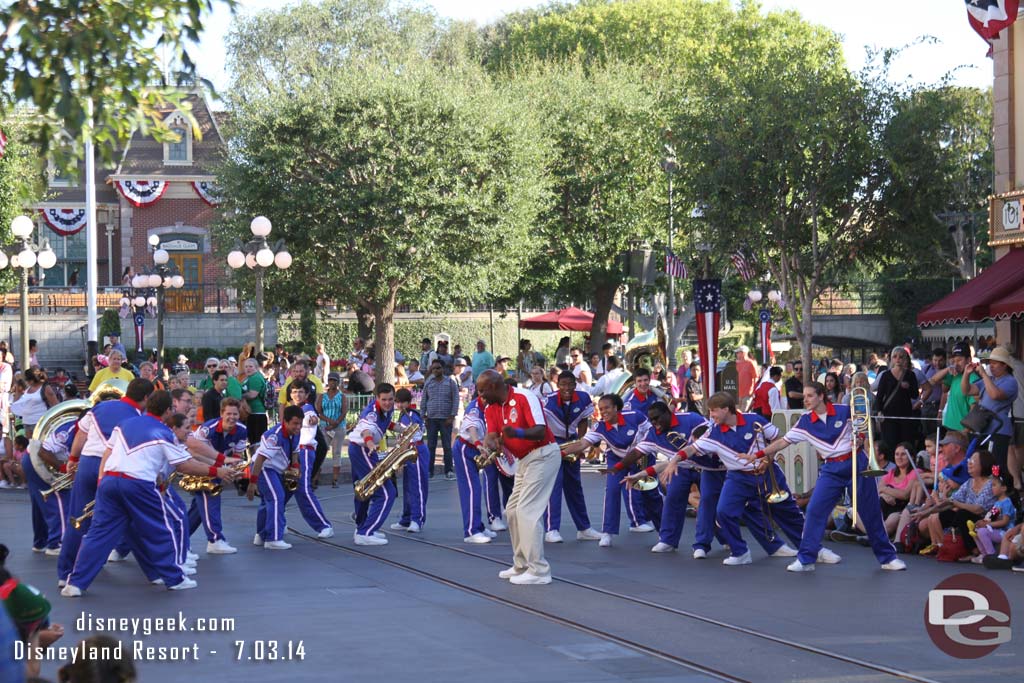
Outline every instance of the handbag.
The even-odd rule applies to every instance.
[[[978,434],[987,434],[997,416],[995,412],[981,406],[979,402],[975,402],[970,408],[969,412],[961,421],[961,425],[971,432]]]
[[[903,529],[900,540],[905,552],[910,553],[916,553],[920,548],[920,532],[918,522],[912,520]]]
[[[957,534],[956,528],[948,528],[944,534],[942,544],[938,551],[936,560],[944,562],[955,562],[968,555],[965,541],[962,534]]]

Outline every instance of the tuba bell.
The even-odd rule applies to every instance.
[[[46,411],[41,417],[37,423],[28,447],[31,463],[36,472],[44,482],[50,485],[51,489],[44,491],[45,497],[57,491],[65,490],[72,485],[74,474],[62,475],[59,470],[46,463],[39,455],[42,444],[51,433],[70,422],[77,422],[93,405],[89,400],[73,399],[58,404]]]
[[[366,501],[394,474],[406,463],[418,457],[417,448],[412,444],[412,440],[419,428],[419,424],[411,423],[398,435],[396,443],[382,457],[369,474],[354,483],[355,496],[361,501]]]

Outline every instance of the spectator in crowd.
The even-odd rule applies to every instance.
[[[153,383],[155,390],[165,390],[166,388],[162,380],[157,376],[156,367],[152,362],[146,361],[139,364],[139,377],[148,380]]]
[[[919,526],[923,534],[926,529],[931,542],[920,554],[927,555],[938,552],[943,544],[943,529],[952,527],[963,537],[969,551],[976,545],[970,537],[967,522],[980,520],[992,506],[996,499],[992,489],[991,475],[994,459],[987,450],[978,450],[968,459],[967,468],[969,478],[946,499],[918,511],[917,515],[923,518]]]
[[[428,372],[430,367],[431,355],[433,352],[431,339],[424,337],[421,341],[421,352],[419,362],[421,370]]]
[[[676,374],[668,371],[664,367],[659,365],[657,371],[657,380],[661,389],[669,395],[670,399],[669,403],[673,410],[677,409],[681,400],[681,394],[679,386],[677,384],[677,379]]]
[[[374,389],[374,385],[373,381],[367,373],[363,372],[359,365],[355,362],[351,362],[348,367],[348,372],[347,376],[348,380],[348,393],[353,394],[372,394]]]
[[[307,394],[307,403],[315,404],[316,396],[323,391],[323,385],[319,379],[309,373],[309,367],[306,360],[298,360],[290,367],[290,379],[281,389],[278,394],[279,413],[278,417],[279,423],[284,421],[283,414],[284,408],[288,403],[290,398],[289,387],[295,382],[305,387]]]
[[[689,412],[706,415],[705,408],[705,397],[703,393],[702,376],[702,369],[698,361],[693,361],[690,366],[690,377],[686,384],[685,390],[688,409]]]
[[[90,392],[94,391],[100,385],[112,379],[117,379],[129,382],[136,377],[133,372],[122,365],[125,363],[125,356],[123,352],[113,349],[107,357],[108,366],[103,368],[95,375],[90,383],[89,388]]]
[[[882,440],[890,444],[900,443],[905,441],[916,442],[918,437],[918,424],[916,420],[908,419],[913,417],[913,403],[919,395],[917,380],[911,368],[909,355],[903,347],[894,347],[890,355],[891,366],[880,374],[878,381],[878,387],[875,398],[877,413],[883,416],[881,428]]]
[[[967,373],[978,370],[978,362],[967,366],[965,373],[961,378],[961,392],[966,396],[977,397],[982,408],[990,411],[996,415],[985,434],[992,436],[991,447],[995,462],[1003,472],[1007,471],[1007,463],[1008,449],[1013,432],[1011,408],[1018,395],[1019,388],[1012,372],[1012,358],[1005,348],[996,347],[984,361],[988,364],[989,371],[980,373],[980,380],[969,383]]]
[[[116,350],[120,352],[123,358],[127,358],[127,353],[126,349],[120,341],[120,333],[115,331],[109,334],[109,340],[112,350]]]
[[[409,364],[409,368],[407,374],[407,379],[410,384],[421,388],[425,379],[424,375],[420,370],[420,364],[418,360],[412,359]]]
[[[604,366],[601,354],[592,351],[589,355],[587,360],[592,378],[596,383],[604,373]]]
[[[12,667],[6,659],[13,653],[15,640],[20,640],[29,648],[47,648],[64,636],[64,628],[59,624],[49,624],[51,605],[39,590],[18,580],[3,565],[8,553],[6,546],[0,545],[0,594],[3,600],[1,611],[5,620],[0,623],[0,637],[8,646],[0,657],[0,680],[6,681],[38,680],[43,659],[25,656],[21,661],[15,660]],[[13,625],[14,633],[9,630],[3,634],[3,625]]]
[[[611,391],[612,387],[617,386],[619,378],[626,373],[621,366],[621,361],[615,356],[611,356],[604,359],[604,364],[606,371],[604,375],[598,379],[591,391],[591,395],[599,397]],[[555,369],[557,373],[557,367]]]
[[[472,370],[473,380],[475,381],[479,374],[485,370],[493,368],[495,364],[495,358],[487,349],[483,339],[478,339],[476,343],[476,350],[472,357]]]
[[[599,372],[596,372],[595,379],[599,378],[608,372],[607,361],[611,358],[615,357],[614,352],[614,345],[610,342],[606,342],[601,347]],[[679,382],[678,385],[681,386],[683,382]]]
[[[337,488],[340,472],[341,459],[346,436],[346,419],[348,411],[348,402],[346,394],[340,390],[341,375],[336,372],[329,372],[327,378],[327,385],[322,393],[316,398],[316,408],[321,427],[328,442],[332,460],[332,487]]]
[[[4,362],[13,365],[15,360],[13,355],[8,349],[7,341],[3,340],[0,340],[0,362]]]
[[[827,372],[824,378],[825,394],[826,401],[834,404],[841,403],[842,391],[841,383],[839,375],[834,372]]]
[[[454,359],[449,352],[449,341],[442,339],[437,342],[436,350],[430,354],[429,362],[431,363],[435,360],[440,361],[445,372],[449,373],[453,367],[454,363]]]
[[[568,367],[571,348],[571,340],[569,336],[563,336],[559,341],[555,353],[555,364],[559,366]]]
[[[357,337],[353,342],[353,349],[348,358],[349,363],[355,363],[361,367],[366,360],[367,357],[366,342],[362,337]]]
[[[951,349],[950,360],[946,367],[938,370],[926,381],[929,387],[941,387],[945,399],[942,415],[942,427],[948,430],[958,431],[963,429],[961,422],[967,415],[971,406],[976,399],[963,393],[961,387],[961,377],[968,365],[973,362],[973,350],[970,345],[964,342],[957,342]],[[974,371],[968,373],[968,382],[973,383],[978,381],[981,377]]]
[[[506,379],[515,379],[514,373],[510,366],[512,359],[506,356],[499,356],[496,360],[495,365],[493,369]]]
[[[46,372],[38,368],[30,368],[22,373],[27,387],[17,400],[11,403],[10,411],[15,415],[21,418],[27,436],[31,438],[34,427],[39,420],[46,411],[60,402],[52,386],[48,385]]]
[[[571,370],[577,381],[577,390],[589,393],[593,380],[590,371],[589,365],[584,361],[582,350],[578,347],[574,347],[570,350],[569,361]]]
[[[243,362],[240,386],[246,409],[245,422],[249,443],[258,443],[269,427],[266,400],[268,391],[266,379],[260,371],[259,364],[256,358],[249,358]]]
[[[799,359],[795,359],[792,364],[793,374],[785,380],[784,385],[785,396],[790,410],[798,410],[803,409],[803,362]]]
[[[466,359],[468,365],[468,359],[463,352],[460,344],[455,344],[452,348],[452,354],[453,360],[457,360],[460,358]]]
[[[942,386],[939,382],[932,383],[931,381],[938,372],[946,368],[947,360],[945,349],[937,348],[931,352],[930,360],[923,371],[925,380],[921,385],[921,395],[919,401],[921,416],[925,421],[925,430],[931,429],[935,425],[927,421],[937,419],[943,392]]]
[[[878,488],[884,523],[887,533],[892,537],[897,528],[902,510],[906,508],[915,489],[919,488],[916,471],[911,464],[911,453],[913,449],[911,444],[904,442],[897,446],[894,452],[894,467],[885,474],[880,481]]]
[[[530,339],[522,339],[519,344],[519,350],[516,362],[516,367],[519,379],[524,382],[530,378],[532,367],[537,366],[543,367],[544,363],[544,359],[542,355],[532,349],[532,345]]]
[[[967,522],[969,533],[974,538],[980,552],[972,561],[980,564],[985,556],[994,554],[1002,540],[1004,531],[1011,527],[1016,519],[1017,510],[1007,494],[1012,481],[1007,473],[999,471],[998,465],[992,467],[992,492],[996,499],[994,503],[981,520]]]
[[[203,415],[202,420],[211,419],[220,415],[220,403],[223,398],[227,396],[228,376],[227,370],[217,369],[212,376],[212,386],[202,394],[201,405]]]
[[[34,339],[30,339],[29,344],[29,367],[40,367],[38,359],[38,342]]]
[[[1011,477],[1014,489],[1018,491],[1022,490],[1022,482],[1021,477],[1024,466],[1024,364],[1013,355],[1012,349],[1010,355],[1013,375],[1018,385],[1018,393],[1012,407],[1014,429],[1008,453],[1008,473]]]
[[[999,547],[998,554],[986,556],[983,560],[983,564],[989,569],[997,569],[1002,570],[1011,569],[1016,572],[1024,572],[1024,564],[1017,566],[1013,566],[1024,559],[1024,524],[1018,524],[1005,533]]]
[[[440,360],[434,360],[430,367],[431,374],[424,383],[421,401],[421,412],[426,421],[428,449],[431,455],[430,464],[430,476],[434,476],[434,465],[438,436],[441,436],[445,479],[455,479],[451,450],[451,430],[460,406],[459,397],[459,386],[453,378],[445,375],[444,366]]]
[[[677,377],[679,381],[678,383],[681,389],[681,393],[685,393],[686,382],[690,377],[690,366],[693,360],[692,352],[688,349],[684,349],[681,354],[681,361],[677,369]]]
[[[456,381],[461,389],[468,390],[470,396],[475,389],[475,383],[472,378],[472,370],[468,366],[465,357],[458,357],[454,362],[453,377]]]
[[[395,383],[396,387],[408,388],[411,384],[405,366],[404,360],[400,361],[396,361],[394,368],[395,374]]]
[[[317,343],[315,347],[316,354],[315,365],[313,374],[324,383],[330,371],[330,366],[331,360],[327,352],[323,343]]]
[[[76,647],[79,651],[70,663],[64,665],[58,672],[60,683],[133,683],[138,679],[132,656],[124,654],[131,650],[119,646],[119,641],[108,635],[101,634],[91,636],[81,641]],[[109,653],[109,656],[96,657],[93,653]],[[120,657],[114,657],[118,650],[122,653]]]
[[[526,387],[536,395],[543,406],[548,395],[553,393],[552,387],[546,379],[544,369],[540,365],[535,365],[531,368],[529,381]]]
[[[183,354],[178,354],[176,361],[172,366],[171,373],[173,375],[177,375],[181,373],[189,373],[190,371],[189,366],[187,365],[189,358]]]
[[[757,365],[749,356],[749,347],[742,345],[736,349],[735,365],[738,377],[737,386],[738,400],[737,404],[740,411],[746,411],[752,398],[755,387],[760,375]]]
[[[558,391],[557,382],[561,370],[557,365],[551,365],[547,370],[547,381],[552,391]]]

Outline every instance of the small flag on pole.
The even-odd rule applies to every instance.
[[[694,300],[696,316],[699,360],[703,371],[702,379],[705,397],[710,396],[716,392],[717,350],[721,317],[722,300],[721,279],[703,279],[694,281]]]
[[[0,159],[2,159],[5,153],[8,140],[8,138],[1,128],[0,131]]]
[[[665,262],[665,273],[671,277],[675,277],[685,279],[687,276],[687,271],[684,263],[670,250],[666,249]]]
[[[748,281],[753,277],[754,273],[750,261],[743,253],[742,249],[739,249],[730,256],[731,261],[740,276],[744,281]]]

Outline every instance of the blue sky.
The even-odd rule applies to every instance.
[[[991,86],[993,62],[986,58],[986,45],[969,26],[962,0],[771,0],[761,0],[764,9],[795,9],[810,21],[827,26],[843,36],[846,58],[851,67],[856,68],[863,64],[866,44],[883,48],[904,46],[923,34],[938,39],[939,44],[916,46],[905,53],[894,67],[893,74],[898,79],[927,83],[936,81],[947,72],[954,71],[957,83],[982,87]],[[232,16],[220,6],[209,23],[198,50],[194,50],[201,74],[211,80],[219,90],[225,88],[229,82],[225,61],[224,39],[230,29]],[[546,4],[535,0],[426,0],[441,16],[485,24],[511,11]],[[282,5],[281,0],[241,0],[239,12],[245,14]]]

